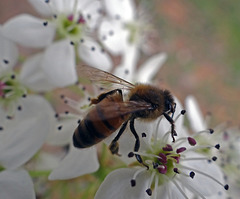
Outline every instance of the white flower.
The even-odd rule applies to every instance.
[[[141,155],[143,161],[143,165],[138,163],[138,167],[118,169],[109,174],[105,179],[96,194],[95,199],[107,199],[116,196],[119,198],[166,198],[173,199],[190,198],[194,196],[202,198],[206,198],[212,196],[220,192],[223,197],[225,194],[224,188],[228,190],[228,185],[223,185],[223,174],[218,166],[211,161],[206,157],[197,152],[201,147],[206,148],[206,146],[198,145],[195,139],[191,137],[184,137],[185,132],[181,130],[182,120],[180,125],[176,126],[176,131],[178,134],[174,143],[170,139],[170,130],[163,131],[165,124],[160,121],[154,131],[148,131],[144,134],[142,143],[146,142],[140,148],[139,152],[133,152],[129,153],[129,157]],[[178,114],[175,119],[176,120],[180,119]],[[138,130],[139,134],[144,131]]]
[[[213,145],[219,142],[221,146],[220,149],[220,153],[216,154],[219,156],[216,162],[220,166],[221,166],[225,174],[225,179],[228,183],[230,185],[230,189],[227,193],[228,197],[232,197],[234,198],[239,196],[240,180],[239,182],[240,172],[239,166],[240,164],[239,158],[240,154],[239,152],[240,148],[240,138],[239,134],[240,130],[239,127],[232,128],[227,128],[225,124],[221,124],[217,126],[212,130],[209,126],[208,122],[203,116],[196,99],[192,96],[188,96],[186,99],[186,109],[189,115],[187,115],[194,133],[193,136],[201,142],[205,142],[206,144]],[[203,130],[208,128],[214,133],[210,136]],[[214,154],[207,150],[203,151],[203,153]],[[197,132],[202,132],[200,137]]]
[[[92,173],[98,170],[99,164],[97,154],[97,150],[95,146],[89,148],[83,149],[78,149],[73,146],[72,137],[74,132],[83,116],[83,112],[87,110],[81,110],[82,106],[89,103],[87,94],[84,98],[80,103],[71,99],[67,97],[63,96],[62,97],[65,103],[76,110],[79,113],[74,114],[67,111],[61,114],[56,114],[55,130],[48,136],[47,143],[48,145],[63,146],[70,145],[70,149],[66,155],[58,163],[53,169],[49,176],[50,180],[66,179],[70,179],[78,177],[85,174]]]
[[[108,17],[104,20],[102,22],[99,29],[99,37],[108,50],[114,54],[121,54],[125,52],[129,52],[133,47],[138,49],[145,41],[145,31],[149,30],[148,23],[145,16],[142,17],[137,11],[134,4],[133,0],[123,0],[125,1],[117,0],[104,0],[105,9]]]
[[[87,1],[70,0],[66,2],[63,0],[54,0],[50,1],[38,0],[29,0],[32,5],[42,14],[47,17],[52,16],[51,20],[40,19],[27,14],[22,14],[11,19],[3,25],[3,32],[6,37],[23,45],[28,47],[41,48],[46,48],[41,56],[41,59],[32,59],[30,64],[34,69],[34,65],[41,67],[41,73],[48,82],[56,87],[63,87],[75,83],[77,80],[77,76],[75,67],[76,55],[88,64],[90,64],[94,67],[102,67],[106,70],[110,69],[112,64],[109,57],[94,39],[90,38],[92,33],[95,29],[100,15],[101,6],[100,2],[95,0]],[[25,70],[25,77],[37,71],[28,69],[31,71]],[[35,81],[39,81],[38,77]],[[26,81],[34,81],[32,79]],[[96,54],[97,60],[95,57]]]
[[[5,110],[8,114],[10,116],[14,115],[14,113],[17,108],[17,104],[20,99],[26,97],[27,92],[26,89],[21,83],[17,75],[16,76],[14,72],[7,71],[6,69],[6,71],[1,73],[0,76],[0,107]]]
[[[18,170],[8,170],[0,172],[0,198],[9,199],[16,199],[14,198],[21,199],[35,199],[34,186],[32,181],[29,175],[25,170],[21,169],[16,169]]]
[[[16,111],[13,117],[8,116],[3,109],[0,109],[0,163],[4,168],[11,169],[15,169],[21,166],[27,162],[42,146],[46,139],[48,134],[53,130],[54,118],[54,113],[51,107],[46,100],[41,97],[37,96],[33,96],[29,95],[18,102],[18,106]]]
[[[4,36],[2,32],[2,25],[0,25],[0,74],[4,72],[4,71],[8,71],[12,69],[15,65],[17,61],[18,57],[18,50],[16,46],[13,42],[9,40],[5,37]],[[1,96],[1,92],[0,94]]]

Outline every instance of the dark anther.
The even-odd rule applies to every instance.
[[[77,122],[79,124],[81,122],[80,118]]]
[[[60,98],[63,99],[66,97],[62,94],[61,96],[60,94]]]
[[[212,158],[213,161],[216,161],[217,159],[216,155],[215,157],[214,155]]]
[[[2,131],[4,129],[1,125],[0,127],[0,131]]]
[[[23,107],[19,106],[16,108],[20,111],[23,109],[21,108]]]
[[[80,39],[80,42],[83,43],[84,41],[84,39]]]
[[[195,175],[195,174],[192,170],[190,173],[190,177],[193,179]]]
[[[10,63],[9,62],[9,61],[5,59],[2,61],[6,64]]]
[[[210,134],[213,134],[214,132],[214,130],[213,129],[209,129]]]
[[[55,118],[58,118],[59,116],[59,114],[57,113],[55,113]]]
[[[133,157],[134,155],[133,151],[132,153],[131,151],[128,155],[129,158]]]
[[[92,47],[91,50],[94,51],[95,51],[95,47]]]
[[[15,79],[15,75],[13,75],[15,74],[11,75],[11,79]]]
[[[74,42],[72,41],[69,42],[71,43],[69,44],[74,45]]]
[[[229,185],[227,184],[224,186],[225,190],[228,190],[229,189]]]
[[[216,144],[215,147],[215,148],[219,150],[220,148],[220,144]]]
[[[14,118],[11,116],[6,116],[6,118],[10,120]]]
[[[129,70],[127,68],[124,72],[126,75],[129,74]]]
[[[68,100],[64,100],[64,103],[67,104],[68,102]]]
[[[178,174],[179,174],[179,172],[178,168],[174,168],[173,171]]]
[[[136,186],[136,180],[133,179],[129,182],[131,182],[131,186],[133,187]]]
[[[45,0],[45,3],[49,3],[50,0]]]
[[[143,132],[142,135],[142,137],[147,137],[146,133]]]
[[[62,126],[58,126],[58,130],[61,130],[62,128]]]
[[[69,111],[65,111],[65,114],[69,114]]]
[[[46,22],[43,22],[44,27],[45,26],[49,25],[48,24],[47,20]]]
[[[114,34],[114,33],[111,29],[109,32],[110,37],[111,36],[115,35]]]
[[[182,110],[181,113],[183,116],[186,112],[186,110]]]
[[[155,162],[151,163],[153,164],[153,169],[157,169],[159,165],[159,164]]]
[[[149,187],[146,191],[149,196],[153,195],[152,194],[152,191]]]

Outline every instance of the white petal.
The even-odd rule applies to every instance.
[[[27,59],[22,68],[20,72],[20,78],[21,82],[31,89],[38,92],[44,91],[48,91],[53,89],[57,87],[53,84],[51,82],[48,78],[49,78],[43,71],[43,70],[40,66],[43,57],[42,53],[39,54],[37,54]]]
[[[94,172],[99,168],[99,164],[98,161],[96,148],[94,147],[89,148],[85,149],[77,149],[73,147],[70,150],[69,154],[64,158],[57,168],[55,168],[52,172],[49,177],[50,180],[63,179],[68,179],[75,178],[79,176]]]
[[[35,199],[34,186],[32,181],[30,177],[26,171],[21,169],[22,170],[7,170],[0,173],[0,198],[5,199]]]
[[[0,139],[0,163],[6,168],[13,169],[18,167],[22,165],[28,161],[40,148],[43,144],[45,140],[48,133],[53,130],[53,125],[54,113],[51,107],[45,99],[41,97],[37,96],[28,96],[20,102],[22,109],[21,111],[16,111],[14,118],[10,120],[6,119],[1,121],[4,130],[1,132]]]
[[[83,9],[82,12],[83,15],[89,28],[92,29],[96,27],[98,25],[99,19],[101,15],[100,11],[102,8],[100,1],[93,1],[93,2],[87,5],[86,8]]]
[[[139,53],[137,48],[135,47],[137,46],[129,46],[124,53],[123,56],[121,65],[115,69],[114,74],[118,76],[119,77],[131,82],[133,81],[133,78],[136,73],[136,67],[139,56]]]
[[[101,48],[99,44],[89,38],[85,38],[83,42],[79,44],[78,52],[81,59],[87,64],[93,67],[98,68],[105,71],[109,71],[111,69],[112,65],[112,60],[111,60],[109,55]]]
[[[57,121],[56,123],[56,127],[54,131],[49,134],[47,141],[47,143],[51,145],[62,146],[70,143],[72,140],[73,133],[77,127],[77,119],[70,119],[62,121]],[[57,127],[58,127],[60,126],[62,127],[61,130],[58,130]]]
[[[9,40],[5,37],[4,38],[2,27],[0,24],[0,72],[2,72],[6,70],[12,69],[16,63],[18,59],[18,51],[17,47],[13,42]],[[5,61],[9,62],[7,63],[3,62]]]
[[[160,53],[158,54],[153,56],[144,63],[139,70],[135,78],[136,78],[136,81],[139,82],[147,83],[151,82],[158,72],[163,64],[166,60],[167,57],[166,53]]]
[[[44,53],[43,58],[41,65],[45,74],[47,75],[49,80],[56,86],[61,87],[67,86],[73,84],[77,81],[77,76],[75,66],[75,57],[74,46],[71,45],[69,40],[67,39],[65,40],[61,40],[49,46]]]
[[[182,177],[180,181],[183,183],[186,188],[191,188],[196,190],[202,194],[202,195],[207,196],[215,195],[220,191],[224,192],[225,191],[223,187],[210,178],[199,173],[196,171],[198,170],[207,174],[211,176],[216,179],[222,183],[224,182],[223,176],[223,172],[221,171],[220,167],[213,162],[209,163],[206,159],[206,161],[188,161],[181,163],[184,165],[191,168],[195,173],[195,175],[193,179],[188,177]],[[186,156],[190,158],[190,157],[194,157],[198,158],[199,157],[203,157],[205,156],[192,152],[186,152]],[[186,174],[188,172],[189,174],[190,170],[186,170]]]
[[[190,122],[191,128],[196,132],[201,131],[207,129],[207,126],[205,122],[199,107],[197,102],[195,98],[192,96],[188,96],[185,101],[186,110],[187,112],[187,116]]]
[[[101,185],[98,190],[95,196],[95,199],[112,199],[117,197],[119,199],[144,199],[151,198],[147,195],[146,191],[149,180],[149,173],[145,172],[138,175],[136,179],[136,186],[134,187],[131,186],[130,182],[133,176],[136,171],[136,169],[124,168],[120,169],[117,169],[112,172],[106,177]]]
[[[124,29],[124,25],[115,20],[103,20],[99,28],[99,36],[100,40],[107,50],[111,52],[112,54],[117,55],[124,52],[128,43],[128,39],[129,31],[128,33],[127,29]]]
[[[51,8],[48,3],[47,4],[45,0],[28,0],[28,1],[34,8],[38,13],[44,16],[51,17],[49,16],[53,16],[53,14]]]
[[[135,8],[134,4],[132,0],[112,0],[105,0],[103,1],[108,15],[113,18],[120,18],[120,20],[126,22],[131,21],[134,19],[135,15]]]
[[[37,48],[44,47],[50,44],[54,38],[55,33],[55,29],[50,23],[46,26],[43,25],[44,21],[45,20],[42,20],[27,14],[23,14],[16,16],[7,21],[3,26],[3,32],[6,37],[24,46]]]

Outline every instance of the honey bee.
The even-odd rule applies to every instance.
[[[151,85],[145,84],[137,84],[135,85],[107,72],[87,66],[82,66],[78,68],[80,76],[87,77],[92,83],[113,84],[118,86],[118,88],[101,94],[96,98],[92,99],[90,105],[95,105],[80,122],[73,135],[73,143],[76,148],[85,148],[90,147],[96,144],[112,134],[120,127],[119,131],[109,146],[111,153],[119,155],[118,152],[119,148],[118,141],[122,134],[125,130],[129,122],[130,125],[130,129],[135,138],[134,152],[138,151],[140,147],[140,140],[134,126],[134,121],[138,118],[147,121],[151,121],[163,115],[171,124],[171,135],[174,143],[175,139],[174,136],[176,136],[174,120],[172,119],[175,111],[176,105],[172,96],[168,90],[163,90]],[[123,100],[123,93],[122,89],[128,89],[128,100]],[[142,164],[144,164],[140,155],[135,154],[135,158]],[[172,117],[169,115],[172,114]]]

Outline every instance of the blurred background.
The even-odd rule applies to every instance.
[[[240,16],[239,12],[240,8],[240,4],[233,0],[220,0],[216,1],[202,0],[180,0],[176,1],[172,0],[140,0],[136,3],[145,7],[154,26],[155,30],[149,39],[153,54],[159,52],[166,52],[169,57],[157,75],[156,80],[160,86],[170,90],[184,103],[185,98],[190,94],[196,97],[204,114],[212,112],[212,127],[220,123],[228,121],[233,126],[240,126],[240,55]],[[84,184],[80,187],[76,180],[69,180],[66,187],[66,180],[62,183],[56,182],[49,182],[52,190],[50,191],[46,186],[38,185],[46,188],[46,195],[38,198],[78,198],[78,194],[84,190]],[[0,0],[0,23],[2,24],[11,17],[23,13],[27,13],[38,16],[27,0]],[[30,49],[23,49],[26,54],[30,53]],[[88,180],[94,183],[94,178]]]

